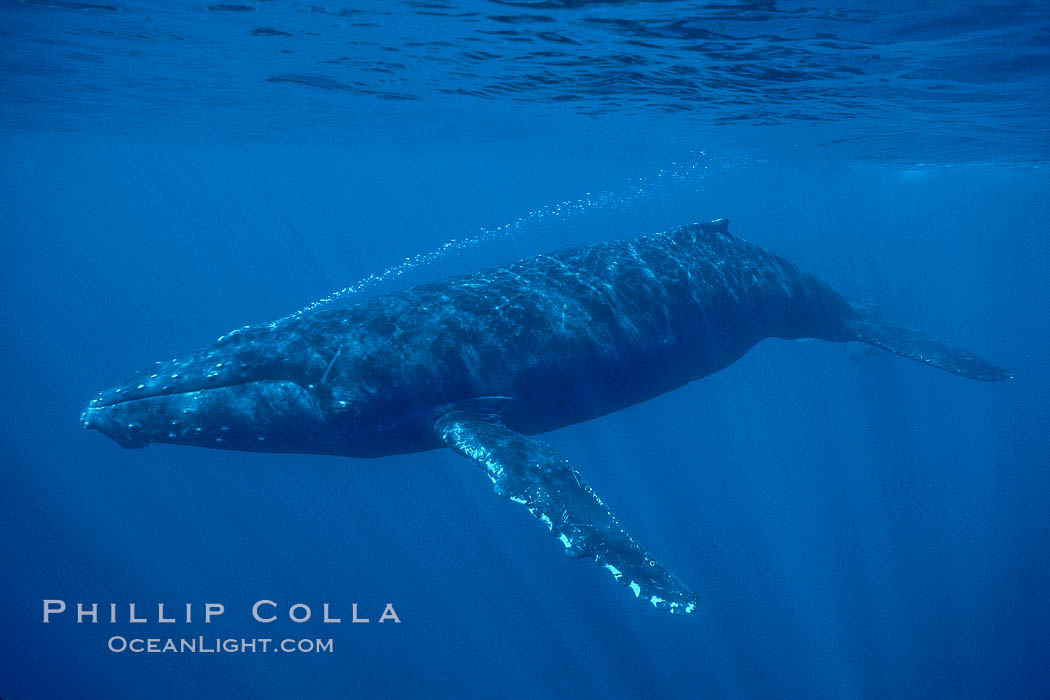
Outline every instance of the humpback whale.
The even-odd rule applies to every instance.
[[[638,544],[567,459],[533,435],[597,417],[657,396],[729,366],[763,338],[817,338],[835,342],[860,341],[965,377],[989,382],[1012,376],[968,351],[912,330],[887,325],[857,309],[822,281],[783,258],[729,233],[727,220],[720,219],[635,238],[563,250],[339,306],[323,306],[270,324],[241,328],[188,357],[158,364],[92,400],[81,417],[85,427],[101,431],[126,448],[157,442],[236,450],[374,457],[449,447],[483,469],[497,494],[524,506],[558,539],[569,556],[592,559],[622,585],[658,609],[684,615],[697,609],[697,594]]]

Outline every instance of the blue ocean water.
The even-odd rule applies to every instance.
[[[19,697],[1050,697],[1050,432],[1050,248],[1049,7],[1046,3],[680,2],[521,2],[243,3],[32,0],[0,5],[0,243],[0,352],[6,439],[0,440],[0,499],[4,516],[0,697]],[[78,422],[87,400],[153,361],[185,354],[244,324],[274,320],[349,286],[343,301],[578,243],[627,237],[725,216],[733,232],[802,264],[853,300],[974,351],[1015,373],[1012,382],[979,384],[855,345],[766,340],[726,370],[646,403],[543,436],[582,472],[633,535],[701,594],[700,610],[688,617],[663,616],[590,565],[566,558],[539,523],[499,497],[476,467],[447,450],[371,460],[197,450],[163,445],[125,451]],[[333,653],[111,653],[112,636],[333,638]],[[121,604],[121,623],[75,624],[75,603]],[[194,605],[194,623],[156,623],[156,604]],[[278,602],[279,622],[252,621],[253,602]],[[43,625],[43,600],[64,599],[71,610]],[[285,616],[293,603],[310,605],[315,617],[298,625]],[[226,614],[204,625],[203,605],[222,602]],[[402,622],[377,624],[388,601]],[[130,602],[151,622],[126,622]],[[320,622],[324,602],[343,624]],[[370,624],[351,624],[353,602]]]

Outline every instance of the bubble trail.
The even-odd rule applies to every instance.
[[[416,268],[434,263],[452,252],[469,250],[490,242],[512,239],[542,222],[565,220],[581,216],[593,211],[621,211],[665,193],[672,187],[700,187],[706,177],[714,170],[729,166],[725,161],[715,161],[700,150],[692,162],[685,164],[671,163],[669,167],[660,169],[655,175],[630,179],[621,190],[606,191],[595,194],[588,192],[582,197],[543,206],[500,226],[481,228],[475,236],[459,239],[450,239],[437,248],[411,256],[377,273],[373,273],[334,293],[318,300],[276,322],[293,319],[350,297],[378,284],[397,278]]]

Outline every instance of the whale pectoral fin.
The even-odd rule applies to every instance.
[[[559,539],[570,556],[591,558],[613,575],[614,579],[657,608],[675,614],[687,614],[695,610],[697,598],[679,579],[653,560],[648,554],[620,525],[601,500],[563,457],[547,444],[510,430],[493,414],[454,410],[437,419],[434,429],[439,438],[455,451],[472,460],[489,475],[497,494],[521,504],[547,525],[553,535]]]
[[[1000,381],[1013,377],[1009,371],[991,364],[970,351],[913,330],[861,319],[848,321],[848,328],[854,333],[857,340],[964,377],[984,381]]]

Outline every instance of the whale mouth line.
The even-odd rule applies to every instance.
[[[126,404],[153,399],[168,398],[194,394],[203,394],[207,392],[272,381],[296,383],[290,380],[251,379],[247,380],[216,384],[211,386],[165,391],[160,389],[155,393],[149,393],[132,396],[98,397],[89,403],[87,410],[110,408]]]
[[[244,449],[244,441],[250,438],[252,447],[267,440],[267,431],[300,420],[321,420],[323,416],[315,395],[292,379],[255,379],[211,386],[153,393],[139,389],[140,394],[123,396],[110,392],[90,403],[81,413],[81,423],[85,428],[101,432],[126,448],[144,447],[154,442]],[[273,411],[272,419],[266,422],[265,429],[254,429],[249,425],[260,410]]]

